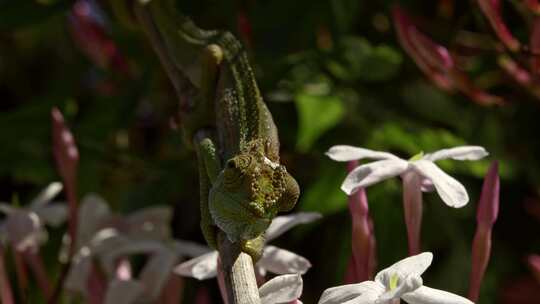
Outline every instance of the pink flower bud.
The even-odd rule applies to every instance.
[[[481,283],[490,258],[491,248],[491,235],[492,227],[498,215],[499,203],[499,191],[500,185],[498,173],[498,164],[495,160],[490,167],[484,180],[480,199],[477,210],[477,228],[472,247],[472,267],[470,277],[469,294],[468,296],[471,301],[476,302],[479,296]]]
[[[409,36],[411,41],[418,51],[420,55],[424,58],[427,63],[434,67],[438,68],[443,71],[453,68],[454,64],[453,60],[447,48],[444,47],[435,43],[425,35],[418,31],[416,27],[409,27]]]
[[[529,86],[531,83],[531,77],[528,71],[522,68],[518,63],[508,56],[503,55],[499,57],[498,62],[502,69],[509,75],[518,83],[524,86]]]
[[[348,274],[346,280],[356,280],[356,282],[364,281],[369,279],[370,267],[370,261],[372,261],[372,238],[374,237],[369,225],[369,214],[367,197],[364,189],[361,189],[349,197],[348,205],[352,220],[352,257],[349,265]],[[349,172],[353,170],[358,164],[357,160],[349,162],[347,167]]]
[[[524,0],[526,6],[535,14],[540,15],[540,2],[537,0]]]
[[[486,17],[489,21],[496,34],[506,47],[512,51],[518,51],[520,48],[520,44],[518,40],[513,37],[507,26],[502,18],[501,13],[500,0],[478,0],[478,3],[482,11]]]
[[[79,153],[73,135],[66,125],[62,113],[56,108],[51,109],[52,127],[53,149],[54,157],[56,161],[57,168],[63,180],[69,207],[68,226],[68,232],[71,242],[69,253],[69,257],[73,256],[76,242],[77,217],[78,217],[77,207],[76,180],[79,157]]]
[[[403,198],[405,221],[407,229],[409,249],[409,256],[420,254],[421,229],[422,217],[422,183],[419,175],[414,172],[410,172],[402,175],[403,185]]]
[[[53,108],[51,112],[52,122],[53,152],[59,172],[66,184],[74,184],[75,182],[76,175],[79,157],[79,153],[72,134],[66,125],[62,113],[57,108]]]
[[[484,106],[499,105],[504,104],[504,100],[500,96],[493,95],[476,86],[473,82],[468,76],[468,75],[461,71],[454,68],[451,73],[451,77],[459,91],[466,95],[468,97],[474,102],[480,105]]]
[[[494,161],[491,165],[487,173],[483,184],[480,201],[477,211],[477,222],[484,225],[488,226],[492,226],[496,220],[498,214],[499,206],[499,196],[500,182],[498,174],[498,162]]]
[[[530,268],[533,274],[539,283],[540,283],[540,255],[530,255],[527,260]]]
[[[446,70],[453,66],[453,61],[447,49],[442,46],[436,44],[427,37],[418,31],[411,21],[408,15],[400,8],[396,6],[392,9],[394,23],[400,44],[423,72],[427,76],[440,88],[446,90],[451,90],[453,87],[452,82],[448,77]]]
[[[100,13],[97,9],[94,4],[86,0],[78,0],[74,4],[69,17],[70,31],[72,37],[79,48],[93,63],[100,67],[105,69],[111,67],[116,70],[127,74],[129,69],[124,57],[120,53],[115,43],[107,33],[103,23],[100,19]]]

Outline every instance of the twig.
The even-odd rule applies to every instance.
[[[220,233],[219,248],[221,264],[220,265],[220,271],[222,271],[227,295],[227,302],[230,304],[260,304],[260,301],[252,259],[249,255],[241,251],[237,243],[231,243],[223,233]]]

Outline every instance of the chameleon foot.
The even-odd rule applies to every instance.
[[[262,256],[265,239],[264,235],[261,235],[257,237],[257,238],[249,240],[244,240],[240,241],[241,250],[246,253],[250,255],[252,258],[254,263],[258,261]]]

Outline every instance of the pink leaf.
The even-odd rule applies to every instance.
[[[514,38],[501,16],[500,0],[478,0],[478,3],[482,11],[486,17],[489,21],[492,27],[496,34],[506,47],[512,51],[518,51],[520,48],[520,44],[518,40]]]
[[[476,302],[479,296],[481,284],[490,258],[491,250],[491,239],[492,227],[498,215],[499,203],[499,191],[500,185],[498,173],[498,164],[495,160],[491,165],[485,177],[480,200],[477,210],[477,228],[472,247],[472,264],[470,277],[469,294],[468,296],[471,301]]]

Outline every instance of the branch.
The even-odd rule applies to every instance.
[[[220,259],[219,270],[223,276],[226,294],[226,303],[233,304],[261,304],[260,300],[251,256],[241,251],[237,243],[231,243],[223,233],[220,233],[219,248]]]

